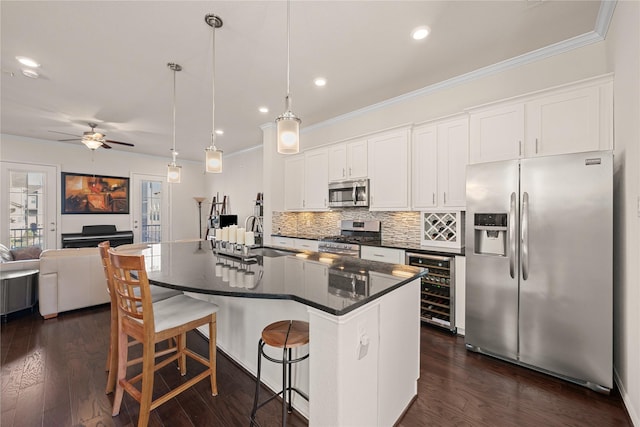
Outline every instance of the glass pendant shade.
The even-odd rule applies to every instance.
[[[294,115],[291,111],[287,111],[276,119],[277,133],[277,152],[281,154],[294,154],[299,152],[299,127],[301,120]]]
[[[209,147],[205,150],[206,154],[206,160],[205,158],[206,166],[206,172],[211,173],[222,173],[222,151],[218,150],[214,147]]]
[[[168,166],[167,177],[167,182],[172,183],[180,183],[181,181],[181,166],[177,166],[176,164],[169,164]]]

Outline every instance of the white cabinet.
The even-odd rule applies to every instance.
[[[327,210],[328,184],[328,157],[326,149],[310,150],[302,154],[286,158],[284,164],[285,168],[284,173],[284,202],[285,210],[290,211],[320,211]]]
[[[279,236],[272,236],[271,245],[276,247],[287,248],[294,248],[294,238]]]
[[[306,151],[305,154],[304,185],[304,191],[303,208],[308,211],[310,210],[319,211],[328,209],[328,152],[326,148]]]
[[[396,264],[405,264],[405,250],[383,247],[378,247],[362,245],[361,248],[360,258],[362,259],[376,261],[391,263]]]
[[[318,241],[316,240],[302,239],[296,239],[298,238],[294,239],[293,240],[294,249],[311,251],[318,252]]]
[[[525,97],[505,103],[470,111],[470,162],[475,163],[598,150],[613,149],[613,107],[612,82],[609,76],[566,86],[559,89]]]
[[[329,163],[329,181],[339,181],[353,179],[359,179],[366,178],[368,174],[367,167],[367,140],[360,140],[350,142],[335,144],[329,147],[328,151]]]
[[[368,168],[370,183],[370,210],[385,211],[409,210],[409,161],[409,128],[381,134],[368,139]]]
[[[455,325],[457,329],[457,333],[461,335],[465,335],[465,322],[466,300],[466,258],[463,256],[456,256],[455,259]]]
[[[521,156],[524,139],[524,104],[512,104],[470,114],[470,163],[480,163],[503,160],[516,159]]]
[[[595,86],[547,96],[526,103],[525,110],[526,136],[525,156],[530,157],[586,151],[593,151],[611,148],[606,137],[601,131],[601,126],[607,127],[605,116],[602,124],[600,118],[601,95],[605,99],[607,95],[607,88]]]
[[[464,207],[466,198],[465,194],[466,178],[465,171],[468,159],[468,118],[464,117],[421,126],[414,129],[412,137],[412,188],[413,192],[412,205],[414,209],[424,209],[436,207]]]
[[[284,165],[284,202],[285,210],[303,210],[304,194],[305,158],[303,154],[285,158]]]

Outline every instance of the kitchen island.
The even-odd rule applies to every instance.
[[[309,403],[298,397],[292,401],[296,409],[309,419],[309,426],[391,426],[398,420],[417,394],[420,361],[419,278],[426,272],[418,268],[310,252],[292,252],[264,249],[252,259],[237,259],[211,249],[208,242],[153,244],[142,250],[145,257],[149,278],[152,284],[180,290],[219,304],[217,341],[218,347],[251,373],[256,373],[257,345],[262,328],[273,321],[291,319],[308,321],[310,326],[310,358],[295,367],[294,384],[310,396]],[[281,371],[279,364],[263,364],[263,382],[276,391],[280,389]]]

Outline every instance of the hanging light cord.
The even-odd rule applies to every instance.
[[[174,66],[173,71],[173,141],[172,150],[173,162],[173,166],[175,166],[175,162],[177,154],[175,147],[176,141],[176,74],[177,70]]]
[[[212,122],[211,145],[215,151],[215,61],[215,37],[216,27],[215,22],[212,26]]]
[[[290,0],[287,3],[287,109],[290,110],[289,100],[290,98]]]

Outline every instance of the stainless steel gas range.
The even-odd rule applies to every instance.
[[[364,221],[352,220],[341,220],[340,235],[323,237],[319,242],[318,249],[319,252],[336,254],[345,256],[360,257],[360,244],[365,243],[379,243],[381,240],[381,222],[376,220],[368,220]]]

